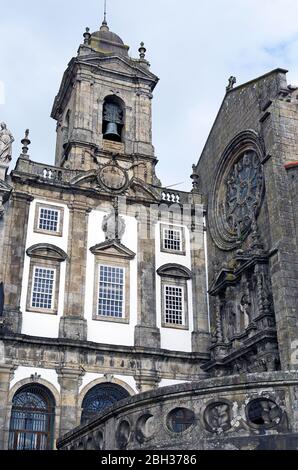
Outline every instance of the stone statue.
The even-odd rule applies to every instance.
[[[14,139],[11,133],[7,128],[6,124],[3,121],[0,125],[0,163],[8,163],[11,161],[12,157],[12,144],[14,141]]]

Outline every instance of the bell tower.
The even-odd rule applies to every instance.
[[[139,51],[139,59],[129,57],[129,48],[118,35],[110,31],[105,17],[99,31],[92,33],[86,27],[83,44],[79,47],[77,56],[70,61],[63,77],[60,89],[55,99],[51,115],[57,122],[57,138],[55,164],[65,168],[88,171],[96,169],[99,164],[104,164],[116,156],[126,165],[143,165],[148,184],[155,184],[155,166],[157,162],[152,143],[152,93],[159,79],[150,70],[150,63],[145,59],[146,50],[142,42]]]

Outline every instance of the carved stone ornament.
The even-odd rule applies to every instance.
[[[102,226],[102,230],[104,231],[106,240],[113,240],[117,239],[121,240],[125,232],[126,226],[124,219],[120,216],[119,216],[114,212],[113,211],[108,215],[104,216]]]
[[[233,249],[238,246],[245,240],[257,218],[262,203],[264,188],[264,179],[261,161],[262,151],[262,147],[257,136],[248,132],[248,136],[243,136],[243,143],[240,136],[231,143],[224,153],[218,167],[216,179],[211,202],[210,221],[211,234],[215,242],[221,249],[228,250]]]
[[[114,190],[118,191],[122,189],[126,186],[127,182],[127,178],[128,178],[126,173],[123,169],[118,166],[114,164],[108,164],[101,169],[98,174],[98,179],[100,184],[104,187],[110,190]]]
[[[231,428],[231,410],[230,405],[224,402],[215,402],[208,405],[204,413],[204,419],[206,426],[207,430],[211,432],[220,434],[227,431]]]
[[[12,143],[14,142],[14,138],[11,133],[7,128],[6,124],[2,122],[0,125],[0,163],[8,164],[11,161],[12,157]]]

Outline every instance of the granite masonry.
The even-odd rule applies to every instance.
[[[0,140],[0,449],[116,450],[120,449],[298,449],[298,305],[297,298],[298,262],[297,245],[298,89],[287,84],[285,70],[277,69],[238,87],[235,77],[231,77],[220,109],[198,163],[191,173],[193,188],[191,192],[173,191],[163,187],[155,172],[157,161],[152,143],[152,97],[158,78],[151,72],[143,42],[137,60],[128,55],[129,48],[117,34],[111,32],[105,20],[94,34],[87,27],[76,57],[69,62],[51,113],[57,124],[55,166],[34,162],[29,155],[30,138],[28,129],[22,141],[22,151],[15,168],[9,172],[14,136],[2,122]]]

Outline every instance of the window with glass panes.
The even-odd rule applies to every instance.
[[[167,228],[162,232],[164,233],[163,240],[163,245],[164,249],[172,251],[182,251],[182,234],[181,230],[172,228]]]
[[[99,265],[99,282],[98,305],[97,313],[101,316],[120,318],[124,318],[124,299],[125,269],[121,267],[117,267],[104,265]]]
[[[31,307],[41,309],[45,309],[52,310],[54,302],[54,294],[55,274],[55,270],[42,267],[34,267],[33,278],[33,282],[31,303]]]
[[[165,323],[177,325],[183,325],[183,312],[184,292],[183,287],[172,286],[170,285],[164,285],[164,319]]]
[[[58,232],[59,230],[59,211],[57,210],[51,209],[47,207],[41,207],[39,211],[39,216],[38,229],[53,232]]]

